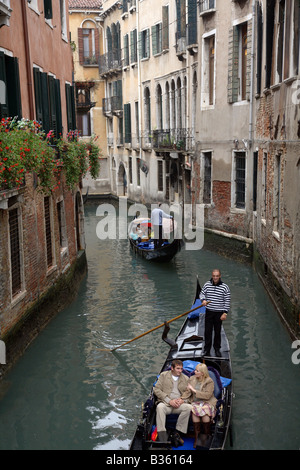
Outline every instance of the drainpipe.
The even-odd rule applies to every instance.
[[[255,36],[255,19],[256,17],[255,12],[255,8],[256,0],[252,0],[252,34],[251,55],[251,73],[250,94],[250,100],[249,121],[249,150],[252,146],[253,140],[253,97],[254,91],[253,93],[254,87],[254,58]]]
[[[139,158],[141,162],[142,156],[142,141],[141,143],[142,137],[142,109],[141,105],[142,101],[142,92],[141,94],[142,89],[141,80],[140,59],[138,49],[137,47],[137,53],[138,75],[138,100],[139,106],[138,104],[139,116],[139,130],[138,128],[139,135]],[[137,0],[136,3],[136,19],[137,39],[137,43],[139,40],[139,1]],[[142,191],[142,197],[143,195],[143,189]]]
[[[23,27],[24,33],[25,57],[26,68],[27,78],[27,82],[29,101],[29,116],[30,120],[34,120],[34,109],[33,86],[32,80],[31,59],[30,55],[29,34],[28,30],[27,9],[27,0],[21,0],[22,12]]]

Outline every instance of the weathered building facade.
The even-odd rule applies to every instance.
[[[69,18],[71,41],[73,46],[74,73],[77,128],[80,133],[81,139],[86,140],[90,139],[92,135],[97,136],[97,145],[100,147],[102,155],[99,176],[95,179],[91,179],[88,174],[83,181],[83,191],[91,195],[96,194],[109,194],[111,190],[110,179],[110,164],[107,153],[106,126],[106,121],[102,110],[104,94],[104,81],[99,75],[99,58],[103,50],[102,29],[99,15],[102,10],[102,1],[98,0],[69,0]]]
[[[197,203],[205,206],[205,227],[208,232],[222,234],[253,246],[258,267],[293,334],[299,335],[299,240],[297,236],[299,224],[299,129],[299,0],[175,0],[171,2],[163,0],[103,0],[99,20],[101,28],[103,49],[99,59],[99,75],[105,82],[105,96],[103,110],[107,123],[107,153],[110,163],[111,189],[113,194],[126,196],[135,201],[151,203],[159,200],[169,203],[192,204],[194,216]]]
[[[63,171],[58,179],[56,188],[47,192],[38,191],[36,174],[28,170],[21,185],[9,189],[3,184],[0,188],[0,338],[5,342],[7,349],[6,368],[10,365],[53,314],[61,308],[75,293],[77,284],[86,270],[83,210],[80,183],[72,190],[66,186]],[[45,132],[51,131],[56,139],[75,128],[75,111],[73,95],[73,72],[72,53],[69,40],[67,0],[50,0],[6,0],[0,3],[0,68],[1,90],[0,109],[1,119],[12,117],[38,121]],[[1,157],[2,170],[5,164]]]

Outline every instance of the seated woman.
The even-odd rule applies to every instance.
[[[201,423],[203,428],[203,433],[206,437],[210,435],[211,420],[213,419],[216,413],[216,404],[217,400],[214,395],[214,382],[210,377],[206,364],[198,364],[195,369],[195,375],[190,378],[187,388],[192,392],[192,417],[195,435],[194,448],[196,448],[198,436],[201,431]]]

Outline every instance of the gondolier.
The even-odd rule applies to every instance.
[[[230,308],[230,304],[231,296],[229,287],[221,279],[221,273],[219,269],[214,269],[212,272],[212,278],[204,284],[200,294],[200,299],[205,306],[209,300],[209,308],[206,308],[205,325],[205,342],[204,355],[209,357],[212,344],[212,334],[214,330],[214,348],[216,357],[221,357],[220,347],[221,349],[221,331],[222,321],[226,319],[228,313]]]
[[[162,230],[163,218],[173,219],[172,215],[167,214],[160,208],[161,204],[162,203],[158,203],[158,207],[152,210],[151,217],[151,223],[153,228],[154,234],[154,247],[156,248],[161,246],[162,242]]]

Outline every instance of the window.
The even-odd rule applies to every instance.
[[[67,247],[67,232],[66,223],[65,210],[64,201],[62,200],[57,203],[57,212],[59,231],[59,236],[60,248],[62,249],[66,247]]]
[[[169,49],[169,6],[163,6],[162,9],[162,49],[165,50]]]
[[[45,227],[46,249],[46,255],[47,267],[50,268],[53,264],[52,240],[51,216],[50,209],[50,197],[48,196],[44,198],[44,209]]]
[[[140,59],[145,59],[150,57],[150,44],[149,29],[148,29],[141,31],[139,34],[139,39],[140,55]]]
[[[61,24],[61,28],[62,38],[66,40],[67,40],[67,28],[66,9],[66,5],[65,0],[60,0],[60,8]]]
[[[275,157],[274,168],[274,195],[273,218],[273,231],[278,232],[279,232],[280,226],[280,210],[281,188],[281,155],[276,155]]]
[[[139,143],[140,141],[139,123],[139,102],[135,102],[135,125],[136,139],[136,143]]]
[[[157,162],[158,166],[158,191],[163,191],[163,162],[162,160],[158,160]]]
[[[251,22],[247,22],[233,27],[230,31],[229,48],[228,84],[228,102],[232,103],[235,102],[249,99],[250,93],[250,83],[248,71],[251,69],[251,41],[248,40],[248,35],[252,34],[251,27]]]
[[[124,66],[128,66],[129,64],[129,38],[127,33],[124,37]]]
[[[246,171],[246,157],[245,152],[235,152],[235,208],[245,209],[245,193]]]
[[[11,275],[11,282],[12,296],[14,296],[20,292],[22,287],[21,268],[20,238],[19,219],[18,208],[14,208],[12,207],[9,211],[9,225],[10,247],[10,253]]]
[[[129,156],[129,183],[132,184],[133,182],[132,167],[132,158],[133,157]]]
[[[45,19],[52,19],[53,15],[52,10],[52,0],[44,0],[44,13]]]
[[[53,130],[56,138],[59,138],[62,133],[61,97],[60,92],[60,81],[52,76],[40,71],[38,68],[34,67],[33,71],[34,77],[35,102],[36,108],[36,117],[37,121],[42,123],[43,130],[47,133],[51,130]]]
[[[137,61],[137,31],[136,29],[130,32],[130,62],[132,63],[136,63]]]
[[[202,80],[202,84],[201,103],[203,107],[214,105],[215,97],[215,37],[213,34],[212,36],[203,38],[203,60],[202,73],[203,71]]]
[[[131,107],[130,103],[128,104],[124,104],[124,111],[125,129],[125,136],[124,142],[127,143],[131,143]]]
[[[137,182],[137,186],[140,186],[140,168],[139,159],[136,159],[136,170]]]
[[[176,52],[179,53],[185,51],[186,47],[186,5],[185,0],[176,0],[176,14],[177,18],[176,27]]]
[[[153,55],[157,54],[162,52],[162,23],[159,23],[159,24],[152,26],[152,51]]]
[[[157,105],[157,125],[158,129],[163,129],[163,107],[162,94],[162,90],[160,85],[157,85],[156,95]]]
[[[147,135],[145,137],[150,139],[151,125],[151,102],[150,91],[148,87],[146,87],[144,93],[144,97],[145,109],[144,107],[145,130]]]
[[[212,152],[204,152],[203,155],[203,162],[204,166],[203,177],[203,204],[210,204],[211,202],[211,184],[212,180],[211,176],[212,168],[211,169],[212,163]]]
[[[188,33],[188,45],[192,45],[197,44],[197,0],[188,0],[188,23],[187,27]]]
[[[264,152],[263,159],[262,183],[262,193],[261,214],[261,218],[265,220],[266,220],[267,216],[267,180],[268,174],[267,176],[268,170],[268,156],[267,152]]]
[[[78,28],[78,45],[79,61],[80,65],[87,66],[91,65],[94,66],[98,66],[99,58],[99,32],[92,21],[84,21],[84,28]]]
[[[200,3],[200,13],[213,9],[215,9],[215,0],[201,0]]]
[[[257,175],[258,157],[258,152],[256,151],[254,152],[253,153],[253,211],[256,211],[257,209]]]
[[[66,102],[67,113],[68,131],[76,129],[76,121],[75,106],[74,87],[69,84],[65,84]]]
[[[10,7],[10,0],[1,0],[0,3],[0,28],[4,25],[9,26],[10,24],[10,18],[12,9]]]
[[[20,91],[19,68],[19,62],[17,58],[8,56],[0,51],[0,119],[5,117],[16,116],[20,119],[22,118],[21,95]]]

